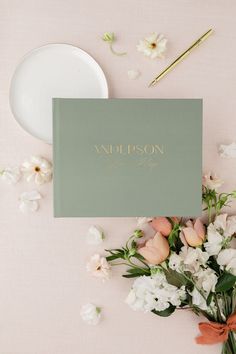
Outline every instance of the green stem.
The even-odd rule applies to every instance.
[[[112,53],[118,56],[122,56],[128,54],[125,52],[116,52],[113,48],[112,41],[109,46]]]

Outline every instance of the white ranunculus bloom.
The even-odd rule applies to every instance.
[[[87,324],[92,325],[96,325],[100,322],[101,316],[101,308],[100,308],[93,304],[91,303],[90,303],[83,305],[81,308],[80,314],[84,322],[85,321]]]
[[[142,53],[146,56],[152,59],[159,58],[163,58],[166,50],[167,40],[162,34],[158,35],[157,33],[152,33],[151,35],[139,41],[139,43],[137,46],[137,50]]]
[[[102,279],[103,281],[109,279],[111,274],[111,270],[110,266],[105,257],[100,256],[99,254],[96,254],[92,256],[86,266],[87,270],[92,276]]]
[[[204,298],[196,288],[194,287],[193,291],[189,294],[192,296],[192,303],[199,308],[206,311],[208,308],[207,303],[206,305],[206,300]]]
[[[210,268],[205,268],[207,269],[200,269],[196,274],[195,272],[194,277],[196,280],[197,287],[204,290],[207,295],[208,296],[210,292],[215,292],[215,287],[217,283],[218,279],[218,278],[214,271]]]
[[[230,249],[225,249],[221,251],[218,255],[217,259],[217,263],[227,271],[231,273],[236,276],[236,249],[228,248]]]
[[[6,168],[0,172],[0,176],[2,180],[6,182],[8,184],[16,184],[19,180],[21,177],[21,173],[19,168],[17,167],[10,168],[12,167],[8,167]]]
[[[219,149],[219,153],[221,157],[230,158],[236,158],[236,143],[234,142],[230,143],[232,144],[224,145],[220,145]]]
[[[232,216],[228,217],[227,214],[222,214],[218,216],[217,216],[214,222],[209,225],[207,229],[207,240],[204,245],[209,255],[216,255],[221,251],[222,247],[225,247],[229,241],[230,241],[232,236],[236,231],[236,217]]]
[[[100,226],[96,226],[92,225],[94,226],[89,227],[87,235],[87,243],[93,245],[98,245],[102,243],[105,237],[104,238],[104,233],[101,227]]]
[[[144,276],[137,278],[134,282],[131,290],[126,299],[126,303],[134,310],[140,310],[144,312],[149,312],[153,310],[159,311],[163,311],[167,309],[171,304],[175,306],[180,306],[182,300],[184,300],[186,295],[184,286],[179,289],[175,286],[168,284],[167,280],[163,273],[158,273],[152,276]]]
[[[24,192],[21,194],[19,199],[20,201],[19,207],[20,211],[24,213],[33,212],[37,211],[39,207],[39,201],[42,197],[40,193],[38,191],[34,190],[35,191],[28,192]]]
[[[42,157],[38,156],[32,156],[29,160],[24,162],[21,167],[21,170],[25,176],[28,182],[32,180],[38,185],[48,182],[52,179],[52,164],[46,159]]]

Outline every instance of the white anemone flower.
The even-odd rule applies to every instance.
[[[217,177],[216,175],[209,172],[210,173],[204,174],[202,178],[202,182],[203,186],[207,188],[212,190],[216,190],[222,186],[224,182],[224,181]]]
[[[25,176],[28,182],[32,180],[38,185],[48,182],[52,179],[52,164],[46,159],[42,157],[38,156],[32,156],[29,160],[24,162],[21,167],[21,170]]]
[[[90,259],[86,267],[87,271],[93,276],[101,279],[104,281],[109,279],[111,274],[111,270],[110,266],[105,257],[103,257],[98,254],[94,254]]]
[[[162,33],[159,35],[155,32],[145,38],[140,40],[138,45],[137,46],[137,50],[142,53],[146,56],[152,59],[159,58],[163,58],[166,50],[167,40]]]

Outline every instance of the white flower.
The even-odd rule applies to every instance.
[[[168,308],[171,304],[174,306],[180,306],[182,300],[184,300],[186,295],[185,289],[184,287],[178,288],[168,283],[164,274],[162,273],[158,273],[152,276],[142,276],[136,279],[133,284],[132,288],[126,299],[126,303],[134,310],[140,310],[144,312],[149,312],[153,310],[159,311],[163,311]]]
[[[132,80],[136,80],[141,74],[139,70],[128,70],[127,74],[129,79]]]
[[[21,170],[24,174],[28,182],[32,180],[38,185],[48,182],[52,179],[52,163],[47,160],[46,159],[39,156],[32,156],[29,161],[25,161],[22,165]]]
[[[105,257],[102,257],[98,254],[96,254],[92,256],[86,266],[88,272],[95,277],[101,278],[103,280],[108,280],[110,277],[111,270],[110,266],[107,261]]]
[[[42,198],[39,192],[35,190],[34,191],[28,192],[23,192],[20,196],[20,201],[19,208],[21,212],[25,213],[29,212],[33,212],[37,211],[39,207],[39,203],[38,201]]]
[[[0,172],[0,176],[2,180],[6,182],[8,184],[16,184],[19,180],[21,177],[21,173],[19,168],[18,167],[14,167],[12,168],[8,167],[6,168]]]
[[[205,248],[210,256],[213,255],[217,255],[223,247],[227,246],[227,245],[230,241],[232,236],[236,231],[236,216],[233,216],[227,217],[227,214],[222,214],[218,216],[217,216],[214,222],[209,225],[207,229],[207,242],[204,243]]]
[[[181,272],[182,270],[183,258],[179,255],[175,254],[177,253],[172,253],[170,257],[169,258],[169,267],[173,270],[178,271],[176,272]]]
[[[137,217],[137,227],[140,228],[146,225],[151,221],[153,220],[153,217]]]
[[[189,294],[192,296],[192,303],[199,308],[206,311],[208,308],[207,303],[206,305],[206,300],[204,298],[196,288],[194,287],[193,291]]]
[[[90,303],[83,305],[81,308],[80,314],[84,322],[85,321],[87,324],[92,325],[96,325],[100,322],[101,316],[101,308],[91,303]]]
[[[210,292],[215,292],[215,287],[217,283],[218,279],[216,273],[210,268],[206,268],[208,269],[201,269],[196,273],[194,275],[198,288],[203,289],[207,296],[208,296]]]
[[[202,179],[202,183],[204,187],[209,188],[207,189],[215,190],[219,188],[223,185],[224,181],[220,179],[214,174],[209,173],[205,175],[204,175]]]
[[[102,229],[98,226],[92,226],[88,229],[87,238],[87,243],[93,245],[98,245],[102,243],[105,237],[104,238],[104,233]]]
[[[219,153],[221,157],[230,158],[236,158],[236,143],[234,142],[230,143],[232,144],[226,145],[220,145],[219,149]]]
[[[180,256],[183,260],[183,262],[184,270],[193,273],[198,272],[201,266],[205,266],[207,261],[209,257],[208,253],[203,251],[199,248],[185,247],[185,246],[181,248]]]
[[[137,50],[152,59],[159,58],[163,58],[166,50],[167,39],[161,34],[159,36],[158,34],[154,32],[149,36],[139,41],[139,43],[137,46]]]
[[[225,270],[231,273],[236,276],[236,249],[228,248],[230,249],[225,249],[220,252],[217,258],[217,262],[223,269],[225,266]]]

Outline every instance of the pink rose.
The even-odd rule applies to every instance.
[[[187,221],[186,226],[188,227],[183,228],[181,234],[181,239],[184,244],[188,244],[189,246],[194,247],[202,245],[205,239],[206,233],[205,227],[199,217],[193,223],[191,220]]]
[[[169,245],[168,242],[164,236],[162,236],[158,231],[153,238],[149,240],[145,243],[145,246],[141,247],[138,251],[145,259],[148,263],[155,265],[162,263],[168,256],[170,251]]]
[[[172,226],[169,220],[165,217],[156,217],[151,221],[151,225],[156,231],[161,233],[162,235],[168,237],[172,230]]]

